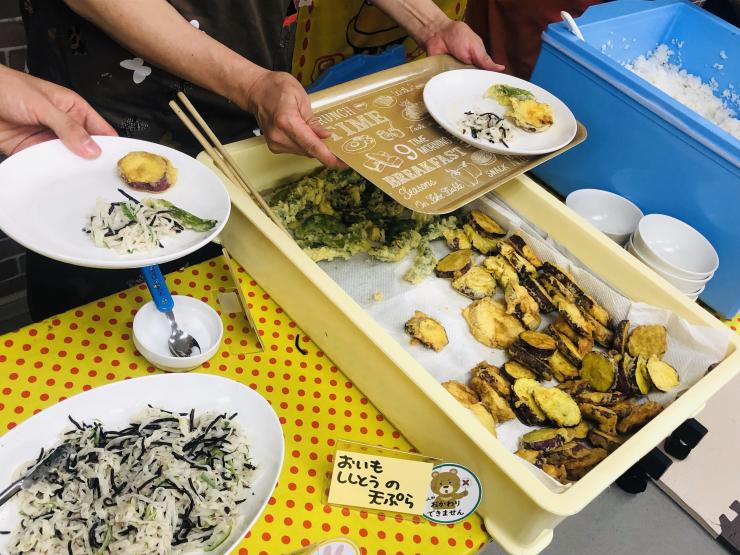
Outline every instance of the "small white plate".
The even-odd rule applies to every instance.
[[[284,437],[278,418],[268,402],[251,388],[232,380],[217,376],[193,373],[157,375],[127,380],[96,388],[72,397],[46,409],[0,437],[0,489],[13,481],[22,464],[35,460],[42,446],[47,449],[59,442],[62,433],[70,429],[69,415],[79,421],[91,422],[97,418],[106,428],[123,427],[149,404],[167,410],[187,412],[194,408],[196,412],[239,413],[235,418],[246,436],[257,469],[251,490],[254,495],[240,505],[240,513],[230,538],[210,554],[222,555],[231,551],[243,538],[263,511],[276,484],[282,465],[284,454]],[[18,525],[18,508],[16,499],[12,499],[0,509],[0,530],[14,531]],[[14,535],[0,535],[0,553],[7,553]]]
[[[521,79],[501,73],[475,69],[459,69],[438,74],[428,81],[423,92],[424,102],[429,113],[441,127],[460,140],[483,150],[504,154],[523,155],[542,155],[558,150],[571,142],[577,131],[577,122],[569,108],[555,96],[540,87]],[[554,123],[545,131],[537,133],[528,132],[510,123],[517,135],[508,142],[509,148],[501,144],[493,144],[464,135],[458,130],[458,124],[466,111],[494,112],[502,116],[508,109],[492,99],[484,98],[485,91],[493,84],[505,84],[528,90],[534,95],[537,101],[547,103],[552,107]]]
[[[209,168],[184,153],[155,143],[120,137],[95,137],[103,152],[98,159],[90,161],[76,156],[67,150],[59,140],[44,142],[13,155],[0,165],[0,228],[10,237],[27,248],[50,258],[76,265],[99,268],[136,268],[171,261],[194,251],[205,245],[221,231],[230,214],[230,200],[224,184]],[[111,202],[123,200],[119,187],[138,199],[148,196],[163,198],[202,218],[218,220],[213,230],[202,233],[186,230],[176,236],[163,239],[164,247],[145,253],[120,255],[109,249],[96,247],[90,236],[82,231],[94,209],[98,196]],[[117,172],[117,161],[130,151],[147,151],[167,157],[179,171],[176,184],[162,194],[136,191],[124,185]]]

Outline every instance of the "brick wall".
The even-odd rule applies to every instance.
[[[25,69],[26,59],[25,34],[19,11],[19,0],[0,0],[0,63],[21,70]],[[2,312],[7,301],[22,296],[25,290],[25,250],[8,238],[4,233],[0,230],[0,312]]]

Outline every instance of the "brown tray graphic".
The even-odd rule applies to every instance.
[[[422,96],[424,86],[431,77],[445,71],[467,67],[448,56],[432,56],[349,82],[312,95],[312,103],[319,121],[332,135],[326,142],[331,151],[343,161],[402,205],[414,211],[430,214],[445,214],[463,206],[508,181],[579,144],[587,137],[586,128],[579,123],[576,135],[568,145],[547,155],[535,156],[502,155],[480,150],[453,137],[436,124],[426,110]]]

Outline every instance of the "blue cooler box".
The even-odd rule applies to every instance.
[[[721,92],[727,88],[740,94],[740,37],[738,29],[683,0],[619,0],[591,7],[577,21],[586,41],[579,41],[562,22],[550,25],[543,35],[543,47],[531,80],[561,98],[588,129],[589,136],[584,143],[533,170],[536,175],[563,195],[582,188],[600,188],[628,197],[646,213],[668,214],[691,224],[710,240],[719,254],[720,267],[700,298],[723,316],[734,316],[740,309],[740,141],[621,66],[665,43],[676,53],[671,60],[706,82],[715,79]],[[739,113],[737,96],[727,105]]]

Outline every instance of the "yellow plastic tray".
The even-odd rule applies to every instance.
[[[465,409],[399,344],[258,208],[244,190],[225,179],[234,208],[220,239],[239,262],[291,316],[419,451],[427,455],[462,463],[472,468],[482,480],[484,496],[478,511],[494,539],[509,553],[522,554],[540,553],[550,542],[556,525],[585,506],[685,420],[698,413],[710,397],[740,371],[740,337],[733,335],[727,358],[582,479],[561,494],[551,491],[502,445]],[[533,222],[582,261],[585,266],[629,297],[671,310],[692,323],[722,328],[722,323],[655,274],[526,176],[521,176],[497,188],[496,194],[524,218]],[[228,149],[259,191],[294,180],[318,167],[315,161],[295,156],[271,154],[261,137],[228,145]],[[210,159],[203,154],[198,158],[209,165]]]

